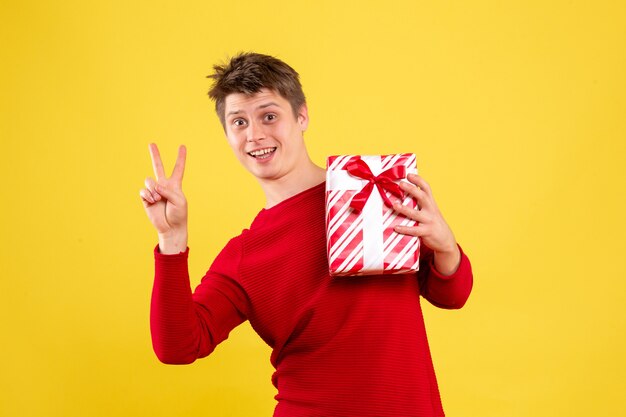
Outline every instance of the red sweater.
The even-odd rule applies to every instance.
[[[210,354],[234,327],[246,320],[272,349],[271,362],[276,370],[271,379],[278,391],[275,416],[359,416],[444,416],[421,312],[420,295],[436,306],[453,309],[462,307],[471,292],[472,276],[470,262],[464,254],[457,272],[451,276],[443,276],[434,269],[431,252],[423,245],[419,274],[354,277],[329,277],[326,254],[324,202],[326,189],[322,183],[259,213],[250,227],[229,242],[215,260],[195,291],[191,291],[187,265],[189,249],[176,255],[160,255],[157,244],[154,251],[156,269],[151,308],[151,327],[154,350],[162,363],[185,364]]]

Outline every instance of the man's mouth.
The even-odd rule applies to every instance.
[[[264,159],[269,157],[277,148],[278,147],[270,147],[266,148],[255,150],[247,153],[251,156],[258,159]]]

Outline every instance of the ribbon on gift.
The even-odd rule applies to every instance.
[[[406,178],[406,167],[402,165],[396,165],[375,176],[366,162],[359,158],[352,161],[346,165],[346,170],[353,176],[367,180],[368,182],[351,200],[350,206],[357,211],[362,211],[375,186],[378,190],[386,206],[392,208],[393,204],[385,192],[385,190],[402,199],[404,197],[404,193],[395,181]]]

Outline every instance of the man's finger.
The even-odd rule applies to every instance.
[[[416,237],[420,237],[424,235],[425,231],[421,224],[417,226],[395,226],[394,229],[395,232],[399,233]]]
[[[147,177],[144,183],[146,188],[151,194],[153,199],[156,201],[160,200],[160,196],[156,191],[156,183],[154,179],[150,177]]]
[[[432,191],[428,183],[420,176],[419,175],[411,173],[407,175],[407,180],[416,185],[421,189],[425,191],[429,196],[432,195]]]
[[[182,183],[183,176],[185,167],[186,153],[186,148],[183,144],[179,148],[177,160],[172,174],[171,178],[180,184]]]
[[[420,211],[409,206],[403,205],[397,203],[393,205],[393,209],[408,218],[416,221],[420,223],[425,222],[426,218]]]
[[[150,142],[149,149],[151,157],[154,173],[158,182],[161,179],[165,178],[165,173],[158,148],[156,144]]]
[[[429,194],[423,189],[419,188],[414,184],[403,181],[400,184],[401,189],[406,193],[415,198],[420,208],[429,208],[433,205],[431,203],[431,198]]]
[[[148,202],[149,203],[148,205],[156,203],[150,192],[147,188],[145,188],[140,190],[140,196],[144,202],[144,203]],[[146,206],[146,204],[143,205]]]

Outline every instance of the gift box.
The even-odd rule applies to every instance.
[[[390,155],[367,156],[351,155],[332,156],[327,159],[326,194],[326,224],[327,250],[330,276],[347,276],[411,273],[418,270],[420,246],[419,238],[400,234],[394,231],[394,225],[413,226],[416,222],[393,210],[391,205],[396,202],[415,208],[418,204],[412,197],[403,193],[398,184],[405,179],[408,173],[417,173],[415,154],[394,154]]]

